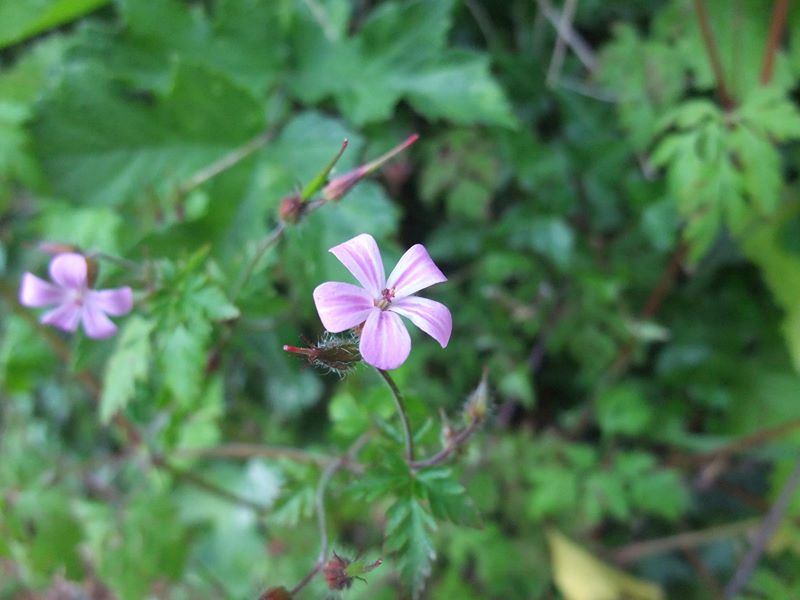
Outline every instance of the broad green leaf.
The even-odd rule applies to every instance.
[[[598,423],[605,434],[610,435],[625,435],[634,436],[644,433],[653,421],[653,410],[641,386],[634,383],[625,383],[614,386],[603,391],[597,399],[597,413]]]
[[[321,25],[308,14],[299,25],[296,40],[299,62],[291,84],[296,95],[308,102],[317,102],[332,96],[344,114],[357,124],[366,124],[389,118],[399,100],[407,99],[418,112],[432,119],[443,118],[460,124],[478,123],[511,127],[515,122],[504,94],[491,77],[486,59],[479,54],[446,48],[446,35],[451,25],[452,0],[432,2],[416,0],[404,3],[387,2],[380,5],[370,14],[362,29],[354,36],[344,40],[327,37]]]
[[[151,349],[150,336],[154,328],[154,322],[139,316],[131,316],[119,331],[115,349],[108,360],[103,381],[103,389],[100,401],[100,417],[103,422],[108,422],[114,414],[125,407],[135,394],[136,384],[147,379]]]
[[[254,137],[264,127],[264,118],[258,103],[248,94],[225,77],[197,67],[179,64],[170,90],[152,101],[128,95],[107,81],[95,70],[84,68],[70,72],[39,106],[34,129],[35,144],[45,169],[57,192],[74,201],[82,203],[119,205],[132,200],[142,200],[153,194],[157,195],[174,193],[181,182],[197,171]]]
[[[0,49],[9,46],[64,24],[93,11],[110,2],[110,0],[0,0]]]

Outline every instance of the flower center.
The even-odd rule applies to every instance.
[[[81,307],[84,303],[87,289],[70,289],[68,297],[70,303],[76,305],[74,306]]]
[[[374,300],[374,305],[382,310],[386,310],[390,305],[395,296],[395,288],[387,288],[382,290],[381,297]]]

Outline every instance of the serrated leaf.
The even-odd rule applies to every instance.
[[[41,161],[57,192],[74,201],[93,204],[119,204],[151,194],[168,194],[193,173],[255,136],[264,127],[264,118],[258,102],[224,76],[196,67],[179,64],[170,90],[153,101],[128,95],[104,79],[102,72],[86,68],[72,70],[40,105],[34,125],[34,142]]]
[[[204,331],[199,331],[195,328],[190,329],[183,325],[179,325],[171,330],[160,335],[160,339],[162,346],[160,350],[161,366],[165,384],[179,404],[191,404],[200,393],[203,377],[206,357],[205,352],[206,341],[208,337],[208,326],[203,327]]]
[[[399,499],[387,510],[387,522],[385,535],[384,550],[395,554],[402,581],[407,585],[414,598],[418,597],[424,588],[425,582],[430,575],[433,561],[436,555],[430,534],[436,527],[435,522],[431,516],[415,498],[408,496]]]
[[[107,363],[103,383],[103,389],[100,401],[100,417],[102,422],[107,423],[115,413],[124,408],[133,397],[135,392],[136,384],[146,379],[148,371],[151,346],[150,341],[150,335],[154,328],[154,323],[142,317],[132,316],[122,327],[117,344]]]
[[[481,523],[477,510],[471,500],[467,495],[464,487],[452,477],[452,470],[445,468],[436,468],[420,471],[417,475],[416,479],[423,487],[433,515],[441,519],[446,519],[461,525],[477,526]]]

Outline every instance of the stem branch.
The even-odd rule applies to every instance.
[[[404,431],[405,445],[405,459],[410,465],[414,463],[414,456],[413,437],[411,431],[406,409],[402,395],[393,379],[386,371],[380,369],[376,369],[389,387],[392,393],[402,425]]]

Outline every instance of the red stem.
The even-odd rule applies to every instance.
[[[703,39],[715,79],[720,100],[726,109],[731,110],[735,107],[735,103],[727,87],[720,58],[718,53],[716,44],[710,24],[707,11],[703,0],[694,0],[694,5]]]
[[[765,85],[769,84],[773,76],[775,57],[785,28],[789,5],[789,0],[776,0],[774,6],[764,59],[761,72],[760,80],[761,84]]]

